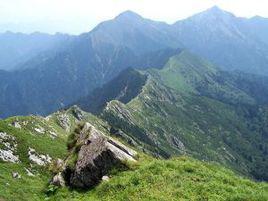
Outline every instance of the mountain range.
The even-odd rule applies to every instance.
[[[205,11],[171,25],[146,19],[131,11],[127,11],[110,20],[101,23],[90,32],[75,36],[60,34],[52,35],[37,33],[28,35],[8,32],[0,35],[0,44],[4,47],[0,53],[0,117],[5,119],[0,119],[0,200],[176,200],[249,200],[264,201],[268,199],[267,189],[268,173],[268,33],[268,19],[256,16],[252,18],[240,18],[217,7],[213,7]]]
[[[231,71],[235,70],[262,75],[267,75],[267,59],[268,51],[266,33],[268,19],[257,17],[248,19],[236,17],[230,13],[222,10],[216,6],[203,12],[186,19],[177,22],[172,25],[143,18],[139,15],[131,11],[126,11],[115,18],[101,23],[89,33],[85,33],[78,36],[37,34],[14,37],[12,33],[1,34],[3,43],[10,37],[9,48],[1,53],[3,69],[0,73],[0,91],[2,95],[0,101],[0,117],[4,118],[8,116],[34,114],[46,115],[60,108],[71,104],[77,100],[91,93],[95,88],[100,87],[115,77],[123,70],[130,67],[141,68],[149,68],[152,63],[156,64],[160,53],[163,60],[169,56],[178,49],[186,49],[209,60],[224,70]],[[147,63],[141,62],[147,59]],[[19,39],[24,37],[28,39]],[[30,46],[25,44],[34,44]]]

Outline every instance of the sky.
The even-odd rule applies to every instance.
[[[52,33],[60,32],[73,34],[77,34],[89,31],[102,21],[114,18],[116,16],[120,13],[126,10],[131,10],[138,13],[144,17],[169,23],[173,23],[178,20],[186,18],[194,14],[207,9],[215,5],[223,9],[231,12],[240,17],[251,17],[257,15],[268,18],[268,0],[0,0],[0,32],[8,31],[22,32],[29,33],[37,31],[41,32]]]

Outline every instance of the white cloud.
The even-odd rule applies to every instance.
[[[171,23],[206,9],[214,5],[217,5],[224,9],[232,12],[239,16],[250,17],[256,15],[268,17],[268,4],[267,0],[182,0],[0,0],[0,24],[20,24],[22,31],[26,26],[28,32],[37,30],[51,32],[57,32],[55,31],[78,33],[90,30],[92,28],[101,21],[113,18],[113,17],[126,10],[132,10],[140,14],[145,17],[166,22]]]

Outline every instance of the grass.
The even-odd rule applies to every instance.
[[[235,84],[234,86],[232,78],[222,77],[220,81],[218,75],[220,72],[210,64],[199,58],[197,58],[186,52],[184,52],[179,55],[171,58],[163,69],[153,69],[145,71],[149,74],[147,81],[139,95],[126,104],[120,103],[115,101],[111,101],[103,112],[101,117],[112,125],[117,127],[137,141],[141,143],[144,149],[157,155],[162,157],[171,156],[175,156],[179,154],[187,154],[199,159],[210,161],[216,161],[245,175],[253,177],[260,180],[268,180],[267,168],[268,164],[267,156],[268,150],[268,141],[267,134],[268,126],[266,122],[268,114],[267,106],[259,105],[254,105],[255,99],[255,95]],[[174,138],[178,141],[182,142],[184,146],[184,150],[174,142]],[[132,118],[122,118],[122,114],[127,114]]]
[[[17,149],[15,154],[18,155],[21,162],[17,164],[9,163],[0,161],[0,200],[5,200],[9,201],[20,200],[26,201],[31,200],[44,200],[45,196],[44,191],[47,187],[48,183],[52,177],[51,171],[50,173],[47,167],[41,167],[30,163],[28,156],[28,151],[29,147],[34,148],[38,154],[49,154],[53,159],[65,157],[67,153],[66,144],[66,133],[56,123],[51,121],[47,122],[42,117],[36,117],[31,116],[27,117],[14,117],[0,121],[0,131],[6,132],[9,135],[14,136],[17,144]],[[8,124],[16,120],[20,122],[26,121],[29,123],[20,129],[14,127]],[[34,129],[39,125],[47,131],[43,134],[38,133]],[[49,131],[57,132],[58,137],[54,139],[50,138]],[[17,172],[21,175],[21,179],[15,179],[11,176],[13,172]],[[29,169],[35,176],[28,176],[25,168]]]
[[[35,169],[35,176],[33,177],[27,175],[24,167],[29,167],[24,164],[20,164],[4,163],[0,162],[0,200],[13,201],[22,200],[20,201],[41,200],[45,200],[44,188],[45,190],[48,182],[51,178],[51,174],[45,169]],[[21,179],[14,179],[12,176],[12,172],[17,172],[21,175]]]
[[[202,162],[186,157],[182,157],[165,160],[154,159],[144,154],[139,153],[139,162],[135,164],[127,164],[130,169],[123,171],[114,170],[110,172],[110,181],[102,182],[94,188],[87,191],[80,191],[72,190],[66,187],[62,188],[56,188],[50,185],[49,182],[53,174],[48,167],[31,166],[27,155],[28,147],[33,147],[39,154],[48,154],[53,158],[64,158],[67,154],[67,134],[56,122],[56,116],[52,116],[51,120],[46,121],[40,117],[15,117],[19,120],[32,122],[27,127],[20,129],[15,128],[9,125],[15,118],[0,121],[0,130],[5,132],[15,137],[18,144],[17,152],[22,163],[16,164],[0,162],[0,200],[13,201],[21,200],[24,201],[55,200],[86,201],[113,201],[128,200],[132,201],[145,200],[192,200],[208,200],[251,201],[264,201],[268,200],[268,183],[259,183],[240,177],[233,172],[220,166],[215,164]],[[85,118],[98,128],[106,132],[109,127],[106,123],[91,115],[87,115]],[[53,140],[47,133],[43,134],[37,134],[33,128],[37,125],[44,127],[47,131],[55,129],[60,136]],[[20,180],[12,178],[12,172],[18,172],[21,176]],[[34,177],[28,176],[25,167],[29,169],[34,173]],[[73,125],[70,132],[74,131],[75,119],[70,119]],[[73,136],[68,139],[71,141]]]
[[[186,200],[197,201],[201,200],[230,201],[266,201],[268,198],[268,185],[264,183],[258,183],[239,177],[229,170],[221,167],[215,164],[211,164],[184,157],[167,160],[147,159],[143,161],[136,167],[132,170],[121,172],[115,175],[108,181],[103,182],[95,188],[87,192],[82,192],[72,191],[66,188],[59,189],[54,196],[49,197],[49,200],[70,200],[81,201],[85,200],[116,201],[161,200],[166,201],[179,200],[183,201]]]

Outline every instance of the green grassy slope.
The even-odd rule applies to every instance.
[[[137,166],[130,170],[113,175],[109,181],[104,181],[93,190],[86,192],[69,191],[67,188],[60,189],[50,196],[48,200],[77,200],[75,201],[91,200],[114,201],[163,200],[169,201],[174,200],[182,201],[187,200],[195,201],[204,200],[223,201],[227,200],[231,201],[264,201],[268,199],[268,185],[264,183],[255,183],[249,180],[236,176],[233,172],[218,165],[201,162],[190,158],[181,157],[168,160],[144,159]]]
[[[6,200],[29,200],[30,197],[33,200],[42,200],[42,192],[45,188],[51,176],[51,175],[46,167],[42,167],[30,162],[28,155],[28,151],[29,147],[35,149],[38,154],[47,154],[54,159],[64,157],[66,153],[65,139],[66,137],[64,131],[55,123],[46,121],[44,118],[38,117],[15,117],[0,121],[0,132],[4,132],[11,136],[15,137],[15,140],[17,144],[17,148],[15,154],[19,156],[20,163],[13,163],[0,161],[0,198]],[[22,128],[16,128],[10,124],[15,121],[20,122]],[[17,172],[21,175],[21,179],[15,179],[11,176],[13,172]],[[41,127],[45,129],[45,133],[41,134],[33,129]],[[49,134],[49,131],[57,133],[58,137],[52,139]],[[25,168],[31,171],[35,176],[28,176]],[[27,122],[27,125],[23,126],[23,122]]]
[[[153,69],[141,73],[147,74],[148,79],[141,92],[138,96],[128,103],[124,104],[117,101],[110,101],[101,116],[117,129],[125,132],[138,141],[142,141],[144,145],[144,149],[161,156],[167,157],[172,155],[183,154],[188,154],[198,158],[213,161],[217,161],[242,173],[253,176],[258,179],[263,179],[268,180],[267,170],[268,164],[267,156],[268,154],[268,145],[267,126],[265,119],[267,119],[267,98],[260,98],[261,94],[256,95],[256,91],[246,87],[253,86],[256,88],[261,87],[268,91],[267,86],[261,85],[257,78],[254,80],[243,79],[245,84],[236,83],[233,75],[223,73],[211,64],[185,51],[178,55],[170,58],[167,64],[160,70]]]
[[[72,132],[78,123],[77,114],[81,115],[81,121],[89,121],[99,129],[103,130],[107,126],[104,122],[90,114],[80,111],[75,106],[65,111],[57,112],[45,118],[34,116],[29,116],[25,117],[21,116],[9,118],[4,120],[0,120],[0,132],[3,132],[14,138],[17,146],[13,154],[19,157],[20,162],[18,163],[5,162],[0,159],[0,199],[13,201],[16,200],[45,200],[45,191],[47,190],[49,182],[52,177],[52,172],[50,172],[50,165],[40,166],[30,161],[28,154],[29,148],[33,148],[40,155],[49,155],[54,160],[59,158],[64,159],[67,155],[67,146],[66,144],[68,135]],[[65,116],[69,125],[67,129],[63,128],[59,122],[60,116]],[[6,142],[13,143],[11,139],[3,141],[0,140],[0,149],[8,150],[4,144]],[[22,178],[16,179],[12,177],[12,172],[18,172]],[[33,176],[28,176],[25,168],[35,175]],[[17,128],[11,124],[17,122],[21,128]],[[52,137],[50,133],[55,133],[57,137]],[[38,129],[43,130],[41,134]]]
[[[66,187],[60,188],[49,186],[49,182],[53,175],[52,170],[50,165],[40,167],[30,161],[27,154],[28,147],[34,148],[40,154],[48,154],[54,159],[60,158],[64,159],[67,154],[66,143],[67,137],[74,129],[79,122],[88,121],[106,134],[110,134],[111,126],[102,120],[88,113],[82,111],[75,107],[55,113],[46,118],[32,116],[28,117],[15,117],[0,121],[0,131],[15,137],[17,144],[17,150],[15,154],[19,155],[20,163],[13,163],[0,161],[0,200],[12,201],[21,200],[75,200],[79,201],[86,200],[106,200],[200,200],[250,200],[263,201],[268,199],[268,187],[266,183],[258,183],[241,177],[217,164],[203,162],[187,157],[182,157],[165,160],[155,159],[145,154],[139,153],[139,161],[135,164],[130,165],[130,169],[122,172],[111,172],[109,181],[104,181],[93,189],[86,191],[79,191],[70,189]],[[64,115],[68,118],[69,128],[67,132],[59,122],[59,116]],[[12,178],[12,172],[18,172],[22,177],[18,179]],[[21,128],[16,128],[10,124],[15,121],[20,123]],[[42,135],[34,129],[42,127],[45,131]],[[28,176],[25,168],[29,169],[35,176]],[[51,138],[50,131],[57,133],[57,138]]]

